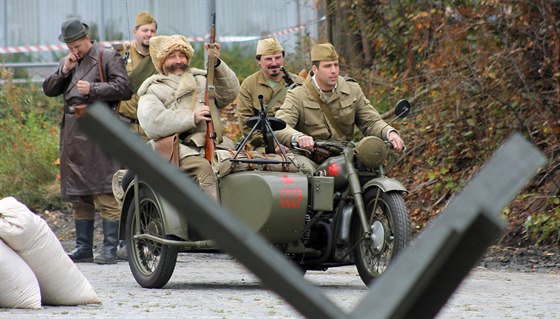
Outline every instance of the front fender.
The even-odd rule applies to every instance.
[[[385,193],[392,191],[400,191],[407,192],[407,189],[398,181],[394,179],[386,177],[379,177],[370,180],[362,186],[362,192],[365,193],[369,188],[373,187],[377,187],[381,189]]]
[[[150,186],[146,183],[140,180],[138,187],[147,189],[154,194],[155,200],[160,210],[162,217],[164,229],[166,235],[174,235],[188,241],[188,225],[186,217],[182,214],[179,214],[175,208],[161,196]],[[130,208],[134,201],[135,193],[135,189],[134,185],[136,181],[136,178],[129,186],[126,191],[121,212],[119,232],[119,239],[125,239],[126,224],[128,213],[135,213]]]

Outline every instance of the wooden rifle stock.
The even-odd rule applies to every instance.
[[[204,104],[210,106],[212,109],[211,99],[215,99],[214,90],[214,83],[209,83],[214,81],[214,76],[215,54],[214,47],[215,49],[215,26],[216,16],[214,12],[212,15],[212,23],[210,33],[210,38],[208,47],[210,53],[208,57],[207,66],[207,77],[205,93],[204,98]],[[206,128],[205,147],[205,157],[210,163],[212,160],[212,158],[215,151],[215,147],[216,134],[212,120],[206,122],[207,126]]]

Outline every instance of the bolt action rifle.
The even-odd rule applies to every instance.
[[[294,82],[291,77],[289,73],[285,68],[286,67],[282,66],[280,68],[283,73],[283,77],[285,82],[285,86],[289,88],[294,84]]]
[[[215,102],[214,72],[215,66],[215,37],[216,32],[215,30],[216,14],[212,12],[212,23],[210,31],[210,37],[208,46],[209,52],[207,64],[207,78],[204,99],[204,104],[209,106],[211,114],[214,112]],[[207,126],[205,142],[205,157],[210,163],[215,151],[217,134],[216,133],[213,122],[211,117],[211,120],[206,122]]]

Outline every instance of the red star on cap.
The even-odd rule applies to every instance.
[[[289,176],[284,175],[282,178],[285,184],[286,185],[291,184],[295,184],[295,183],[292,178],[288,177]]]
[[[337,165],[335,164],[337,163],[332,163],[332,164],[328,166],[328,175],[331,176],[339,176],[339,171],[341,167]]]

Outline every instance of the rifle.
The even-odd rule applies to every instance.
[[[216,14],[212,12],[212,22],[210,32],[210,37],[208,47],[210,55],[209,53],[207,64],[207,78],[204,99],[204,104],[209,106],[212,114],[212,109],[215,104],[215,89],[213,81],[214,81],[215,50],[215,30]],[[217,135],[214,128],[214,125],[211,118],[211,120],[206,122],[207,125],[205,143],[205,157],[210,163],[212,159],[215,150],[215,142]]]
[[[284,67],[285,66],[281,66],[280,68],[283,73],[283,78],[286,84],[284,85],[287,87],[293,86],[294,82],[288,72]]]

